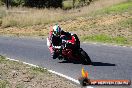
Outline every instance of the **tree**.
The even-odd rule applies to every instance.
[[[73,0],[73,7],[74,9],[75,5],[76,0]]]
[[[6,6],[8,10],[9,8],[9,0],[6,0]]]
[[[62,4],[63,0],[26,0],[25,5],[31,7],[39,7],[37,8],[48,7],[46,8],[51,7],[57,8],[58,7],[62,7]]]
[[[94,0],[79,0],[79,3],[82,5],[80,6],[88,5]]]

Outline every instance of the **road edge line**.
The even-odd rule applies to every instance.
[[[47,68],[42,67],[45,69],[47,69],[47,71],[49,71],[51,73],[55,74],[59,76],[67,79],[75,83],[79,84],[79,81],[75,79],[70,77],[58,72],[52,70],[48,70]],[[12,61],[21,62],[24,64],[25,64],[35,67],[40,67],[40,66],[32,64],[25,62],[14,59],[8,58],[9,57],[5,58]],[[85,87],[88,88],[93,88],[95,87],[89,86]]]

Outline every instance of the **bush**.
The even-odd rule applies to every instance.
[[[53,7],[57,8],[58,7],[62,7],[62,4],[63,0],[4,0],[0,0],[0,3],[6,3],[8,1],[9,5],[14,6],[23,6],[36,7]]]
[[[51,7],[58,8],[58,7],[62,8],[63,7],[65,9],[70,9],[74,7],[78,7],[90,4],[90,3],[92,0],[0,0],[0,6],[2,3],[6,3],[8,1],[9,5],[14,6],[21,6],[36,7],[41,8],[45,7],[43,8],[48,7],[46,8]],[[65,2],[70,2],[65,4],[64,5]]]
[[[22,5],[22,7],[25,3],[25,0],[11,0],[11,2],[10,2],[12,6],[17,6]]]
[[[65,9],[65,10],[73,8],[73,6],[72,1],[63,1],[63,9]]]
[[[4,5],[4,0],[0,0],[0,6],[3,5]]]
[[[38,8],[45,7],[53,7],[57,8],[58,7],[62,7],[62,4],[63,0],[26,0],[25,4],[26,6],[35,7],[40,7]]]

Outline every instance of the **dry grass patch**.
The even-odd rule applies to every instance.
[[[122,2],[127,0],[105,0],[101,1],[103,0],[98,0],[96,1],[91,3],[90,6],[88,6],[77,9],[65,11],[60,9],[38,9],[32,8],[34,9],[28,8],[13,8],[8,11],[7,10],[7,15],[2,18],[2,27],[10,27],[14,26],[18,27],[22,27],[35,25],[48,24],[61,21],[64,20],[74,19],[75,18],[79,16],[83,16],[88,14],[93,11],[97,11],[95,10],[110,6],[114,4]],[[4,10],[6,9],[4,8],[3,8]]]
[[[12,61],[5,59],[6,58],[0,55],[0,88],[67,88],[65,87],[72,88],[79,88],[78,86],[63,78],[56,75],[50,73],[45,69],[38,67],[32,67],[28,65],[22,64],[24,63]]]
[[[126,38],[130,45],[131,44],[132,36],[132,27],[131,23],[132,17],[132,10],[131,8],[132,2],[127,0],[98,0],[96,1],[91,3],[90,6],[65,11],[60,9],[40,9],[20,8],[14,8],[9,11],[8,12],[7,16],[2,17],[2,22],[0,30],[0,34],[11,34],[19,36],[23,35],[30,36],[47,36],[50,26],[51,25],[55,24],[57,21],[64,30],[72,32],[77,34],[81,38],[86,36],[86,37],[95,35],[100,35],[104,34],[109,37],[111,37],[115,39],[118,37],[123,37],[125,40]],[[120,4],[115,4],[118,3]]]

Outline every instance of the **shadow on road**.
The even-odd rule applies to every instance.
[[[92,66],[116,66],[116,64],[109,63],[97,62],[92,62]],[[83,64],[81,62],[77,61],[67,61],[65,60],[58,63],[68,63],[79,64]],[[83,65],[85,65],[84,63]]]
[[[97,62],[92,62],[92,65],[95,66],[116,66],[116,64],[109,63]]]
[[[69,61],[65,60],[58,63],[68,63],[79,64],[83,64],[79,61]]]

